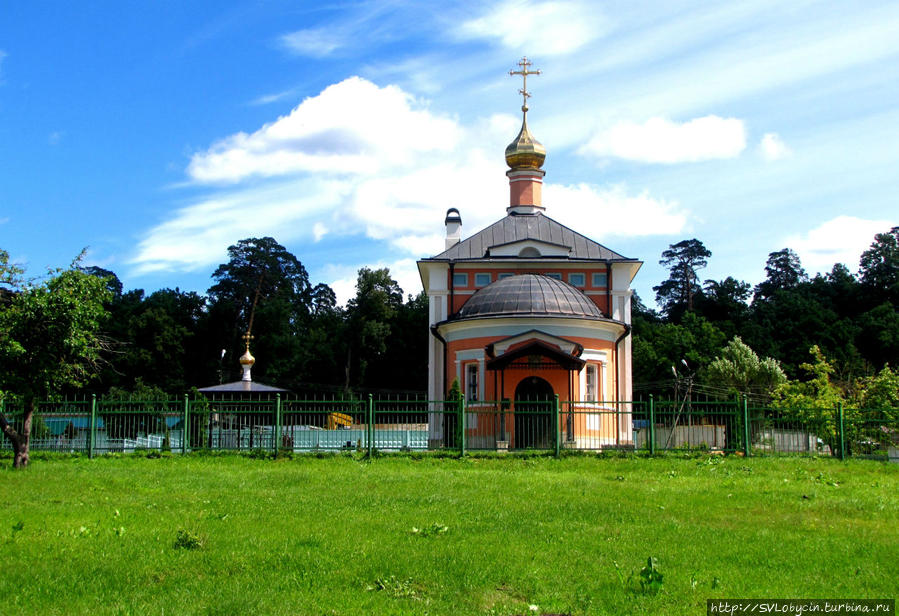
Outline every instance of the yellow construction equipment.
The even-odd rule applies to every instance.
[[[334,412],[329,414],[327,420],[327,430],[334,430],[338,428],[338,426],[351,426],[353,423],[353,417],[347,414]]]

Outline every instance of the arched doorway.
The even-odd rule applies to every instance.
[[[540,377],[528,376],[519,383],[515,390],[514,415],[514,434],[513,447],[517,449],[536,448],[549,448],[551,444],[550,439],[551,433],[554,392],[550,383]]]

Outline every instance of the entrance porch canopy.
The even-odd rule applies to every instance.
[[[487,370],[500,371],[508,368],[515,369],[520,367],[521,369],[560,368],[570,371],[580,371],[586,363],[585,360],[567,353],[555,346],[538,339],[534,339],[525,344],[487,361],[486,366]],[[540,357],[550,361],[515,363],[518,359]]]

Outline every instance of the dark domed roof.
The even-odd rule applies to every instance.
[[[597,318],[603,318],[601,311],[583,292],[564,282],[546,276],[534,274],[521,274],[499,280],[477,291],[461,308],[455,318],[460,319],[489,316],[531,315]]]

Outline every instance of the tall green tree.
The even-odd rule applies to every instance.
[[[382,383],[390,383],[391,388],[409,391],[421,391],[427,389],[427,372],[428,316],[429,302],[426,294],[422,291],[416,296],[408,295],[406,301],[398,307],[387,343],[387,350],[379,364],[375,378]]]
[[[297,302],[300,311],[308,311],[312,293],[307,272],[301,262],[283,246],[270,237],[244,239],[228,248],[229,261],[218,266],[212,276],[216,283],[207,290],[212,303],[229,302],[235,311],[235,319],[247,323],[258,292],[260,300],[278,297]]]
[[[13,446],[15,467],[20,468],[28,465],[30,437],[37,401],[67,387],[80,387],[96,375],[108,345],[101,333],[107,314],[104,304],[111,299],[111,294],[102,279],[79,271],[77,259],[69,269],[57,272],[42,283],[26,285],[19,290],[7,307],[0,311],[0,379],[0,388],[13,391],[22,397],[24,407],[21,431],[15,429],[4,417],[0,416],[0,427]]]
[[[801,265],[799,256],[792,250],[788,248],[783,249],[769,254],[765,268],[767,278],[755,287],[755,298],[769,298],[776,292],[780,290],[789,290],[797,288],[800,284],[808,281],[808,277]]]
[[[899,312],[891,302],[884,302],[859,316],[856,320],[857,326],[856,345],[865,358],[876,368],[880,368],[888,364],[899,365]]]
[[[899,298],[899,226],[891,228],[889,232],[875,235],[874,241],[868,250],[864,251],[860,259],[860,277],[862,283],[870,293],[876,297],[878,302],[887,299],[896,302]]]
[[[210,307],[207,322],[205,358],[214,365],[218,365],[221,349],[227,350],[224,367],[236,376],[238,368],[236,359],[243,351],[243,336],[249,327],[252,314],[253,353],[258,358],[253,373],[255,379],[285,385],[305,375],[308,363],[315,357],[307,336],[315,293],[309,282],[308,274],[299,259],[271,237],[244,239],[228,248],[229,261],[219,266],[212,275],[216,283],[208,289]],[[325,292],[319,288],[318,296]]]
[[[119,299],[123,292],[123,284],[117,275],[112,271],[96,266],[79,267],[83,272],[97,277],[103,279],[106,283],[107,290],[109,290],[113,301]]]
[[[828,274],[818,274],[809,283],[809,292],[823,305],[831,310],[840,317],[854,319],[863,309],[860,298],[860,283],[844,264],[836,263]]]
[[[748,317],[749,307],[747,301],[751,293],[751,288],[749,284],[729,276],[720,281],[706,280],[704,284],[704,293],[696,300],[696,312],[710,321],[730,337],[736,336],[742,330]]]
[[[752,302],[750,320],[742,336],[745,342],[759,353],[779,360],[790,378],[795,378],[802,373],[801,365],[807,362],[809,346],[816,345],[829,355],[841,354],[841,359],[848,360],[855,351],[852,342],[856,334],[855,325],[849,320],[843,319],[814,293],[814,289],[809,283],[805,283],[794,289],[783,289],[776,291],[768,298],[757,298]]]
[[[358,272],[355,297],[349,300],[346,314],[349,338],[345,371],[345,385],[348,390],[353,384],[362,385],[386,385],[369,380],[368,368],[385,356],[388,342],[396,316],[402,305],[403,293],[397,282],[391,278],[389,269],[385,268],[373,270],[364,266]]]
[[[669,279],[652,288],[656,293],[656,300],[668,317],[674,320],[679,320],[684,313],[693,311],[695,298],[702,293],[702,288],[696,271],[707,266],[708,258],[713,254],[696,238],[670,245],[662,254],[662,258],[659,263],[669,268]]]
[[[633,369],[635,381],[642,385],[642,389],[659,393],[669,393],[672,382],[672,366],[678,371],[682,370],[683,362],[687,362],[690,370],[701,370],[718,355],[726,340],[725,335],[713,324],[704,318],[693,313],[686,313],[680,323],[662,322],[657,323],[643,322],[635,334],[633,350]]]
[[[202,365],[197,340],[200,321],[205,317],[205,298],[193,292],[183,292],[177,289],[160,289],[147,297],[127,315],[123,315],[121,326],[124,330],[114,367],[127,378],[116,382],[121,388],[128,389],[140,379],[147,385],[156,387],[173,394],[185,391],[197,382]],[[115,301],[111,312],[117,313]]]

